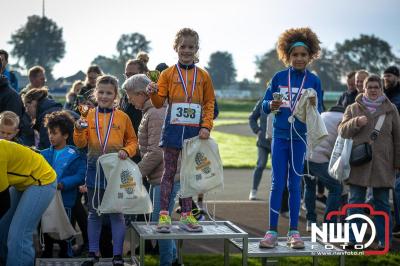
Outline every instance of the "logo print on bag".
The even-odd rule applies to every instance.
[[[129,170],[122,170],[121,175],[120,173],[121,183],[122,183],[120,186],[121,189],[125,189],[128,194],[133,194],[134,190],[136,186],[136,183],[132,174]]]
[[[200,152],[198,152],[195,157],[195,161],[197,165],[196,170],[201,170],[203,173],[208,174],[212,171],[211,170],[210,166],[211,162],[205,157],[204,153]]]

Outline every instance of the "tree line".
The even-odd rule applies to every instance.
[[[366,35],[362,34],[358,37],[335,44],[334,50],[323,48],[319,59],[310,65],[310,69],[318,74],[325,90],[343,90],[342,78],[350,71],[361,69],[365,69],[373,73],[379,73],[388,66],[400,64],[400,59],[393,53],[390,45],[385,41],[373,35]],[[63,29],[49,18],[34,15],[28,17],[27,23],[13,33],[9,42],[12,46],[11,55],[18,59],[16,66],[21,67],[20,63],[27,69],[35,65],[42,65],[47,71],[49,80],[53,79],[51,72],[53,68],[65,55],[65,42],[63,38]],[[110,57],[99,55],[91,62],[98,65],[107,73],[113,74],[122,81],[125,63],[128,59],[135,58],[140,51],[149,52],[151,48],[151,43],[142,33],[123,34],[116,43],[116,54]],[[236,82],[243,89],[252,87],[252,82],[247,79],[237,82],[236,77],[236,70],[233,60],[233,55],[227,51],[217,51],[211,54],[206,68],[209,72],[213,80],[216,89],[225,89]],[[275,49],[271,49],[264,54],[255,57],[256,70],[254,77],[259,85],[265,86],[275,73],[285,67],[279,60]]]

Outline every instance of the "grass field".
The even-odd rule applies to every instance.
[[[398,253],[390,253],[384,256],[346,256],[345,261],[346,266],[356,266],[363,265],[367,266],[369,265],[373,266],[377,265],[392,266],[396,266],[400,265],[400,257]],[[224,265],[224,260],[223,255],[203,255],[184,255],[184,264],[188,266],[211,266],[209,265],[217,266]],[[312,257],[287,257],[278,259],[279,265],[284,266],[291,266],[298,265],[305,266],[312,265]],[[334,266],[338,265],[338,257],[318,257],[318,265],[323,266]],[[158,265],[158,258],[154,256],[145,256],[145,265],[154,266]],[[229,265],[234,266],[242,265],[240,255],[231,255]],[[261,266],[261,260],[254,258],[248,260],[248,266]]]
[[[224,133],[216,131],[211,133],[211,137],[215,139],[218,143],[219,149],[223,164],[225,168],[254,168],[256,162],[257,156],[256,137],[250,137],[233,134]]]

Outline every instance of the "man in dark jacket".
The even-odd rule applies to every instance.
[[[249,117],[249,124],[252,130],[257,136],[257,141],[258,155],[257,164],[253,176],[253,185],[249,197],[250,200],[255,200],[258,187],[262,177],[262,174],[268,160],[268,155],[271,151],[271,135],[270,138],[266,138],[267,128],[267,119],[268,115],[263,112],[262,107],[262,100],[259,100],[256,104],[254,108]]]
[[[347,87],[347,91],[343,92],[343,93],[338,100],[336,104],[337,105],[342,106],[345,108],[349,105],[355,102],[355,99],[358,93],[357,88],[356,90],[355,77],[356,73],[357,72],[353,71],[348,74],[347,75],[347,79],[346,83]]]
[[[395,66],[390,66],[385,70],[383,75],[384,85],[384,91],[386,95],[393,104],[396,105],[397,108],[400,112],[400,82],[399,77],[400,79],[400,73],[399,69]]]
[[[23,112],[24,114],[24,109],[22,101],[20,97],[17,92],[10,87],[9,81],[7,77],[1,74],[0,75],[0,113],[4,111],[11,111],[15,113],[20,117],[22,117]],[[3,65],[4,64],[0,63],[0,73],[3,73]]]
[[[0,52],[0,60],[2,63],[3,67],[1,72],[0,73],[1,74],[7,77],[8,80],[10,85],[14,90],[18,92],[19,91],[18,82],[17,78],[13,71],[8,71],[6,67],[8,63],[8,58],[9,56],[7,51],[1,49]]]
[[[399,69],[395,66],[391,66],[385,69],[383,76],[384,84],[384,91],[386,95],[389,99],[397,108],[400,113],[400,73]],[[396,180],[395,187],[393,191],[395,220],[395,224],[393,228],[392,233],[395,237],[400,235],[400,176],[398,173]]]

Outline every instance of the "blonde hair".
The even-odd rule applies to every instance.
[[[125,68],[130,65],[135,65],[137,66],[140,73],[144,73],[148,72],[148,69],[146,63],[142,60],[138,58],[136,59],[129,59],[126,63]]]
[[[117,78],[111,75],[101,75],[103,76],[99,76],[96,80],[96,89],[94,90],[97,90],[99,84],[110,84],[114,86],[114,90],[117,97],[118,93],[119,84]]]
[[[142,61],[146,66],[149,60],[149,56],[146,52],[142,51],[141,51],[137,54],[136,59],[137,59],[141,61]]]
[[[189,36],[193,37],[195,38],[195,42],[196,52],[194,58],[194,62],[197,63],[199,62],[199,56],[198,52],[199,48],[199,36],[197,32],[192,29],[188,28],[184,28],[180,30],[179,30],[176,34],[173,47],[176,52],[178,52],[178,48],[181,42],[182,42],[182,38]]]
[[[43,73],[43,74],[45,73],[45,69],[43,67],[39,66],[35,66],[31,67],[28,71],[28,77],[31,78],[36,77],[39,73]]]
[[[0,125],[15,126],[13,127],[18,128],[19,127],[20,119],[18,115],[11,111],[5,111],[1,113],[0,114]]]

